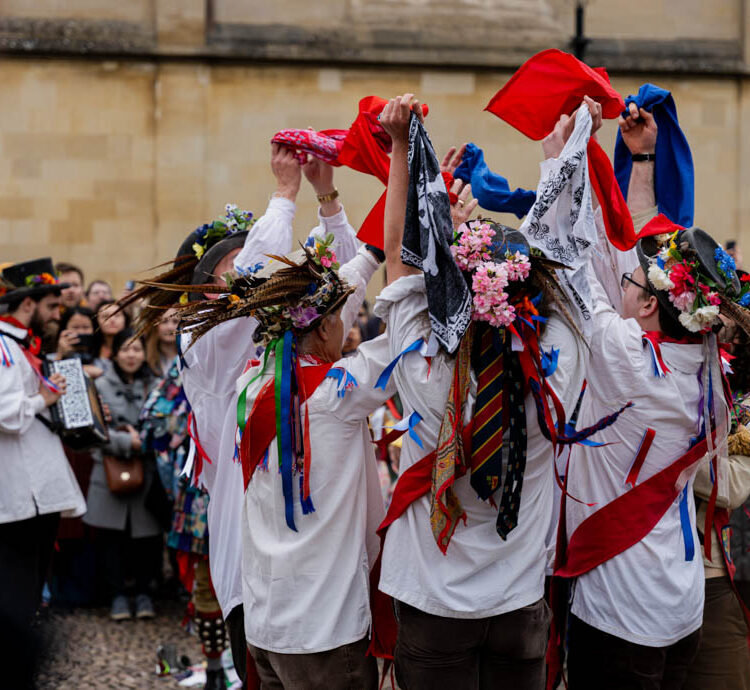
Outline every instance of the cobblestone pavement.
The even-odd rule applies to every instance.
[[[174,643],[178,654],[186,654],[194,665],[201,662],[202,657],[198,638],[189,634],[180,626],[185,610],[185,604],[175,601],[162,601],[155,604],[158,615],[154,620],[114,622],[109,620],[107,608],[52,609],[40,624],[40,631],[48,647],[37,681],[39,690],[93,690],[131,688],[141,689],[176,690],[180,686],[175,678],[166,677],[160,678],[155,673],[157,645]],[[389,677],[382,690],[392,690]]]
[[[81,608],[70,611],[53,608],[41,623],[41,633],[48,646],[46,657],[38,676],[38,690],[81,690],[126,688],[171,690],[180,687],[175,679],[168,677],[160,678],[155,674],[157,645],[171,643],[175,645],[178,653],[187,655],[193,664],[201,663],[202,657],[198,638],[187,633],[180,625],[186,606],[178,601],[162,601],[155,604],[158,615],[154,620],[110,621],[107,608]]]

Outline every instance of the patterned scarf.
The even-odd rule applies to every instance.
[[[423,126],[416,116],[412,115],[410,124],[408,161],[409,169],[409,183],[402,249],[402,262],[424,270],[429,314],[433,334],[449,354],[455,352],[471,320],[472,298],[464,276],[454,261],[450,248],[453,238],[453,230],[449,198],[434,149]]]
[[[455,479],[465,474],[466,470],[462,434],[462,423],[464,407],[467,402],[470,386],[471,358],[474,329],[472,324],[461,341],[456,357],[453,378],[442,423],[439,432],[435,459],[432,471],[432,481],[430,519],[433,535],[440,550],[445,553],[460,518],[466,520],[465,513],[453,489]]]

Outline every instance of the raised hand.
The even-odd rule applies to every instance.
[[[466,142],[458,150],[454,146],[449,149],[440,165],[441,172],[449,172],[452,176],[461,163],[466,149]]]
[[[387,133],[391,136],[394,146],[407,143],[408,139],[410,115],[413,111],[422,122],[423,120],[423,112],[418,100],[414,98],[413,94],[407,93],[402,96],[391,99],[385,106],[381,112],[379,119],[381,125]]]
[[[293,150],[275,143],[271,143],[271,169],[277,181],[277,186],[276,195],[286,198],[294,202],[299,191],[301,180],[301,167],[299,162],[296,158]]]
[[[310,155],[307,162],[302,167],[305,177],[311,185],[318,196],[328,194],[334,191],[333,179],[334,175],[334,170],[332,166]]]
[[[468,220],[478,204],[478,199],[471,199],[471,186],[460,180],[455,180],[450,192],[457,194],[457,202],[451,206],[451,216],[454,229],[457,229],[460,225]]]
[[[652,114],[642,108],[638,109],[634,102],[628,105],[628,113],[626,117],[620,116],[617,122],[624,142],[632,154],[643,154],[654,153],[657,139],[658,129]]]

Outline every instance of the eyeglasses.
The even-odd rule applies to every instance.
[[[649,286],[645,286],[632,279],[632,272],[626,272],[622,274],[620,283],[623,290],[627,289],[627,284],[630,283],[636,286],[649,293],[653,293]]]

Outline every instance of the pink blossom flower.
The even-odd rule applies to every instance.
[[[679,311],[688,311],[691,309],[696,297],[696,293],[691,291],[686,291],[676,295],[673,291],[669,291],[669,299]]]
[[[324,267],[328,268],[332,267],[333,259],[327,255],[323,255],[320,259],[321,263]]]

